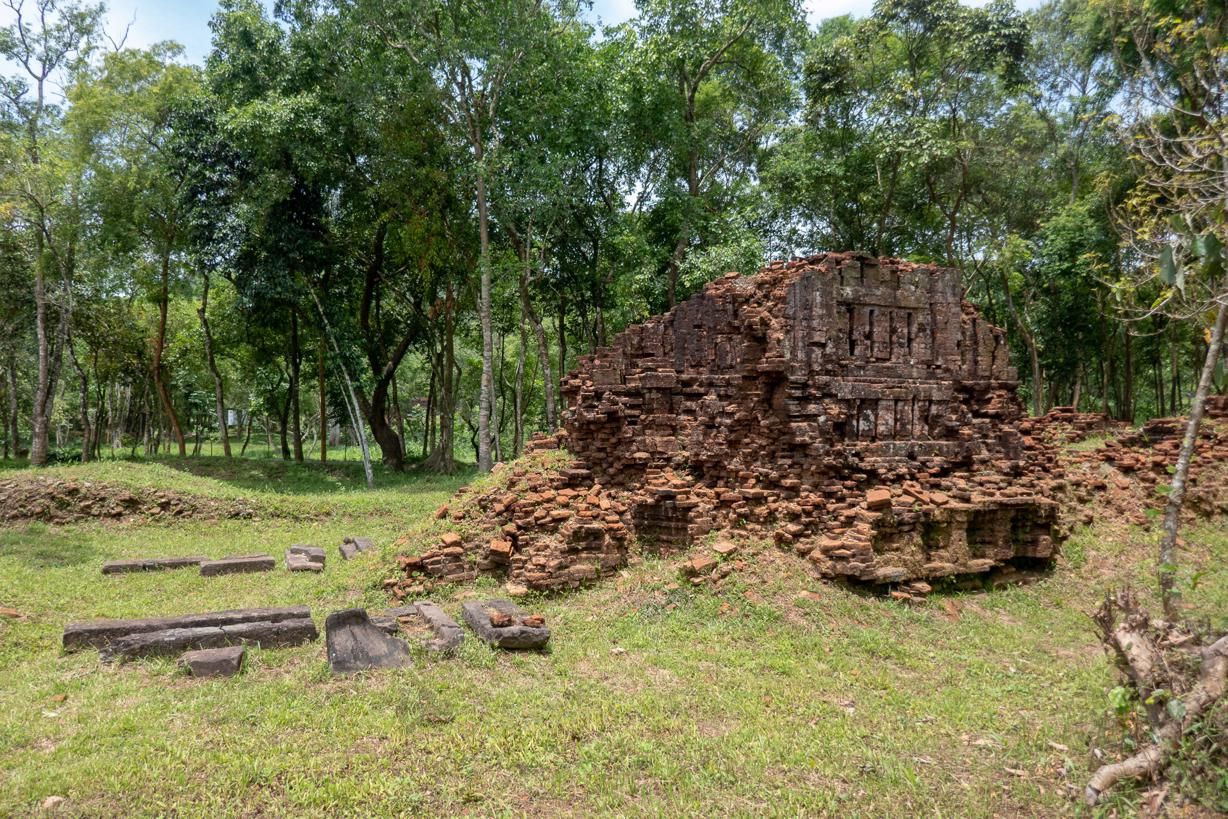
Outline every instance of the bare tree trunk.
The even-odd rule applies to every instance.
[[[430,379],[424,417],[424,425],[422,442],[420,450],[420,456],[422,460],[426,459],[432,447],[434,426],[433,421],[438,369],[438,362],[432,343],[429,357],[431,368]]]
[[[177,442],[180,457],[186,457],[186,441],[162,372],[162,359],[165,348],[169,295],[169,268],[170,262],[169,253],[163,253],[161,264],[161,277],[159,299],[159,321],[153,354],[152,371],[156,389],[164,412]]]
[[[317,358],[318,396],[320,416],[320,463],[327,463],[328,431],[328,420],[325,369],[325,353],[323,340],[321,340]]]
[[[557,318],[558,352],[558,375],[561,379],[566,374],[567,348],[566,323],[565,317],[567,304],[564,297],[560,294],[559,303],[559,310]]]
[[[247,414],[246,433],[241,447],[240,456],[241,458],[245,453],[250,441],[253,425],[254,417],[249,411]]]
[[[399,445],[400,447],[400,459],[402,463],[406,455],[406,441],[404,415],[400,406],[398,384],[396,373],[394,371],[391,381],[391,394],[393,409],[397,424]]]
[[[41,466],[47,464],[48,448],[48,424],[51,400],[50,373],[50,342],[47,329],[48,303],[43,255],[43,239],[41,231],[36,229],[34,268],[35,321],[37,354],[37,378],[32,413],[32,432],[29,461],[32,466]]]
[[[1133,350],[1133,336],[1128,327],[1123,329],[1124,335],[1124,378],[1122,408],[1122,420],[1133,422],[1135,417],[1134,395],[1135,391],[1135,370]]]
[[[19,406],[17,392],[18,385],[15,355],[10,353],[8,372],[8,412],[9,438],[11,442],[13,457],[16,458],[20,457],[21,446],[19,434]]]
[[[288,461],[292,458],[289,442],[289,419],[292,401],[293,383],[292,376],[288,384],[285,397],[279,409],[279,439],[282,459]]]
[[[214,356],[212,335],[207,316],[208,298],[211,279],[207,273],[203,273],[203,285],[201,303],[197,311],[203,334],[207,365],[213,379],[215,396],[215,408],[218,427],[225,457],[232,457],[224,397],[224,384]]]
[[[513,458],[519,458],[523,451],[524,433],[525,389],[525,362],[528,337],[525,314],[520,316],[519,339],[513,394],[514,410]]]
[[[300,346],[297,312],[297,308],[291,308],[290,390],[291,404],[291,429],[293,441],[293,450],[294,460],[298,463],[303,463],[304,459],[301,425],[300,386],[302,356]]]
[[[520,292],[522,311],[532,327],[536,342],[538,356],[542,364],[543,376],[543,387],[546,421],[548,431],[553,432],[557,425],[557,414],[554,377],[552,369],[550,352],[541,319],[534,308],[528,284],[528,266],[530,262],[527,258],[520,282]]]
[[[505,350],[505,335],[500,332],[499,347],[499,361],[498,372],[495,383],[498,387],[494,402],[492,402],[492,416],[491,420],[493,457],[495,462],[500,462],[504,461],[502,446],[503,425],[506,417],[506,394],[504,378]]]
[[[493,466],[491,424],[494,400],[492,308],[491,303],[492,278],[489,255],[489,221],[484,171],[480,169],[483,158],[481,143],[478,139],[475,143],[475,157],[479,167],[476,182],[480,248],[479,262],[480,274],[480,293],[479,312],[482,340],[482,370],[479,403],[478,438],[478,468],[480,472],[489,472]]]
[[[1179,593],[1175,583],[1176,566],[1175,561],[1180,515],[1185,492],[1190,463],[1194,452],[1207,397],[1219,357],[1228,316],[1228,295],[1226,301],[1219,305],[1199,382],[1191,403],[1189,418],[1174,472],[1165,512],[1162,537],[1158,555],[1158,567],[1161,595],[1165,617],[1173,622],[1179,619]]]
[[[80,463],[90,462],[92,450],[92,428],[89,415],[89,381],[86,371],[81,366],[75,354],[75,348],[70,338],[67,345],[70,359],[78,374],[79,380],[79,411],[81,415],[82,433],[82,441]]]
[[[448,282],[445,299],[443,340],[441,346],[439,376],[435,400],[438,410],[438,435],[434,446],[424,465],[431,470],[449,474],[456,470],[456,462],[453,455],[456,406],[456,390],[454,341],[455,331],[455,302],[452,284]]]
[[[353,383],[349,375],[339,348],[319,299],[313,289],[311,294],[321,320],[321,330],[327,338],[337,358],[337,366],[341,373],[348,398],[347,413],[358,437],[363,463],[365,480],[368,488],[373,488],[374,484],[373,471],[365,431],[362,426],[362,412]]]

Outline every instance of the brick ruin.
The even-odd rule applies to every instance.
[[[821,575],[882,584],[983,572],[1005,564],[1051,559],[1058,535],[1054,447],[1019,430],[1023,412],[1004,334],[963,301],[959,271],[849,253],[832,253],[769,266],[753,277],[728,274],[669,312],[630,328],[580,363],[563,381],[564,431],[533,444],[539,450],[562,446],[574,456],[572,463],[544,470],[513,462],[497,487],[478,494],[475,506],[457,500],[439,516],[476,524],[479,535],[456,536],[423,555],[401,558],[408,575],[452,581],[468,580],[481,571],[499,571],[533,589],[567,588],[614,572],[625,564],[632,540],[649,549],[684,546],[716,530],[767,536],[810,561]]]

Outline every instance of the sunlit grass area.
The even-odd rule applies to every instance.
[[[33,815],[48,795],[66,796],[63,812],[85,816],[202,815],[694,815],[1041,816],[1073,814],[1096,748],[1120,740],[1106,693],[1117,683],[1087,618],[1108,586],[1128,580],[1150,589],[1152,534],[1105,526],[1075,533],[1056,572],[1033,585],[933,597],[915,608],[810,578],[803,562],[766,544],[743,547],[747,566],[718,591],[680,584],[672,558],[640,561],[609,582],[565,596],[531,598],[522,606],[544,614],[555,632],[549,653],[496,654],[468,638],[458,658],[416,655],[414,668],[344,678],[329,674],[322,641],[297,648],[251,651],[245,674],[230,680],[192,680],[167,659],[105,666],[94,651],[63,655],[58,644],[65,623],[97,617],[155,616],[249,606],[310,605],[319,626],[330,611],[357,605],[377,611],[389,605],[379,584],[395,572],[393,539],[434,525],[430,514],[461,480],[389,475],[374,493],[359,489],[361,475],[289,466],[285,475],[207,461],[187,472],[170,463],[113,463],[53,469],[53,474],[223,496],[238,493],[314,514],[244,521],[24,526],[0,530],[0,605],[19,610],[21,619],[0,618],[0,815]],[[295,541],[326,546],[329,566],[323,575],[272,573],[205,578],[188,571],[102,577],[104,559],[201,553],[211,556],[267,551],[278,557]],[[1202,573],[1186,597],[1193,610],[1228,625],[1228,527],[1221,523],[1189,531],[1189,574]],[[371,535],[381,552],[343,563],[335,548],[345,534]],[[461,597],[499,592],[494,580],[436,595],[457,619]],[[1131,813],[1139,796],[1125,788],[1108,809]]]

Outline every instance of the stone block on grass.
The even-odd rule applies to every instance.
[[[103,564],[102,571],[103,575],[167,570],[197,566],[209,559],[203,556],[188,556],[181,557],[146,558],[110,561]]]
[[[205,561],[200,564],[200,576],[215,576],[236,573],[246,573],[270,571],[275,567],[275,561],[272,556],[265,554],[258,554],[254,555],[238,556]]]
[[[288,549],[285,556],[286,565],[288,570],[294,572],[306,571],[319,573],[325,569],[325,552],[323,548],[301,544],[295,544]]]
[[[188,670],[190,675],[196,677],[225,677],[234,676],[240,673],[246,653],[246,647],[242,645],[195,650],[186,652],[180,657],[179,664]]]
[[[411,665],[409,645],[405,641],[391,635],[374,623],[364,609],[349,609],[329,614],[325,623],[327,654],[332,673],[341,674],[379,668],[401,668]]]
[[[69,624],[65,628],[63,636],[63,648],[67,651],[89,648],[102,648],[118,639],[135,634],[187,628],[216,627],[253,622],[274,622],[310,619],[310,610],[306,605],[289,607],[229,610],[169,617],[138,619],[111,619]]]
[[[545,646],[550,638],[550,630],[542,623],[536,623],[514,604],[506,600],[488,600],[484,601],[468,601],[462,604],[464,620],[480,639],[492,646],[507,649],[539,649]],[[496,620],[506,625],[495,625]]]

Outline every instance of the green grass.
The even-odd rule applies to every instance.
[[[648,560],[589,590],[529,601],[554,627],[553,649],[545,654],[495,654],[469,638],[457,659],[418,656],[412,669],[340,678],[329,675],[322,644],[250,653],[246,674],[233,680],[191,680],[169,660],[106,666],[91,652],[62,655],[58,642],[65,623],[95,617],[151,616],[244,606],[310,604],[320,626],[326,613],[347,606],[385,607],[379,582],[391,573],[394,537],[430,524],[429,511],[446,500],[456,481],[391,477],[372,494],[354,489],[356,475],[256,474],[223,463],[183,472],[161,462],[63,468],[62,475],[222,495],[233,492],[329,514],[248,521],[32,526],[0,530],[0,603],[26,613],[22,621],[0,620],[0,815],[33,815],[47,795],[63,795],[70,815],[224,815],[681,815],[1049,816],[1073,814],[1097,745],[1112,752],[1118,739],[1105,693],[1117,683],[1087,619],[1107,586],[1129,578],[1149,588],[1151,535],[1134,530],[1078,532],[1057,572],[1036,585],[934,599],[915,609],[811,579],[799,560],[763,545],[720,592],[679,586],[672,560]],[[205,579],[189,571],[105,577],[97,569],[108,558],[199,553],[216,556],[264,549],[278,556],[293,541],[328,546],[329,568],[319,577],[276,572]],[[1205,570],[1186,600],[1228,626],[1228,524],[1188,532],[1195,553],[1188,571]],[[383,553],[342,563],[334,546],[349,533],[374,535]],[[435,597],[456,617],[462,596],[498,591],[489,581]],[[1138,792],[1127,788],[1110,807],[1129,812]]]

